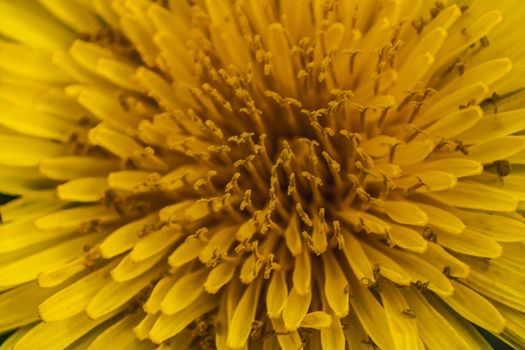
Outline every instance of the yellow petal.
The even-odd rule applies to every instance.
[[[369,289],[363,286],[354,279],[351,283],[353,295],[350,299],[350,302],[362,326],[368,334],[371,339],[382,349],[394,349],[394,345],[387,321],[385,312],[383,308],[371,293]]]
[[[14,332],[6,338],[0,346],[0,350],[12,350],[15,346],[18,341],[29,331],[34,327],[33,325],[29,325],[27,326],[21,327],[19,328]]]
[[[14,350],[33,349],[39,349],[60,350],[65,348],[88,332],[115,315],[115,313],[106,315],[95,320],[90,318],[84,313],[79,314],[63,320],[51,322],[44,322],[40,323],[23,336],[21,340],[15,345]]]
[[[191,330],[185,328],[180,331],[172,337],[167,341],[162,342],[158,341],[160,345],[154,349],[157,350],[175,350],[182,349],[186,350],[191,349],[190,346],[193,340],[193,334]],[[166,318],[166,322],[170,322]]]
[[[321,328],[320,333],[321,341],[321,345],[323,349],[345,350],[345,344],[346,344],[342,326],[340,320],[334,316],[333,321],[329,327],[325,327]]]
[[[412,280],[411,276],[400,265],[396,263],[395,259],[391,258],[381,250],[377,249],[371,245],[363,244],[362,246],[369,259],[371,263],[378,264],[380,274],[391,281],[400,285],[409,285]]]
[[[284,328],[284,323],[282,319],[271,319],[272,325],[277,335],[277,339],[280,346],[283,350],[295,350],[300,348],[303,344],[298,332],[294,331],[287,331],[285,327]]]
[[[111,348],[117,350],[134,349],[138,348],[141,344],[132,331],[132,327],[136,325],[139,321],[141,317],[141,313],[134,313],[126,316],[103,331],[93,342],[89,347],[88,350],[101,350]],[[147,346],[147,341],[142,344]]]
[[[37,165],[41,161],[48,158],[58,157],[66,154],[67,150],[64,146],[58,143],[23,136],[7,135],[0,135],[0,142],[2,146],[0,149],[0,164],[16,166],[24,166],[28,167]]]
[[[193,302],[198,299],[200,295],[205,291],[203,287],[208,275],[208,271],[205,269],[199,269],[188,274],[176,281],[164,298],[161,303],[161,310],[163,314],[172,315],[182,310],[187,307]]]
[[[43,159],[40,163],[39,168],[41,173],[50,178],[58,180],[68,180],[85,177],[93,177],[106,175],[113,171],[117,170],[120,166],[120,162],[115,159],[92,157],[73,156],[69,157],[56,157]]]
[[[331,315],[323,311],[315,311],[309,313],[305,315],[301,324],[301,327],[308,328],[318,329],[327,328],[331,326],[334,319]]]
[[[445,43],[440,52],[439,63],[440,65],[450,61],[472,44],[479,40],[491,32],[494,27],[500,23],[503,19],[501,11],[496,10],[494,11],[488,11],[471,20],[465,27],[465,30],[468,35],[462,35],[459,31],[450,36],[450,40]]]
[[[7,264],[3,264],[0,268],[0,286],[13,286],[36,279],[38,275],[41,271],[51,269],[59,266],[83,254],[83,247],[97,241],[101,238],[101,234],[96,235],[86,235],[68,240],[38,252],[32,255],[27,256],[15,261],[11,261]]]
[[[64,83],[71,82],[71,78],[63,71],[58,67],[52,63],[51,55],[47,50],[29,46],[23,44],[4,41],[0,43],[0,67],[4,70],[15,74],[21,77],[40,81],[44,81]],[[22,65],[25,69],[19,69]]]
[[[138,82],[148,93],[152,97],[156,99],[159,104],[169,110],[177,109],[177,106],[172,102],[177,100],[171,87],[163,78],[156,73],[143,67],[139,67],[136,72],[135,76]]]
[[[481,233],[478,232],[467,227],[461,234],[449,234],[445,232],[438,234],[438,240],[440,245],[454,251],[461,253],[479,257],[494,258],[500,256],[502,252],[502,247],[494,240]]]
[[[278,270],[273,272],[266,296],[266,305],[268,317],[273,318],[279,318],[281,314],[283,308],[288,294],[288,289],[286,284],[285,275],[284,271]]]
[[[498,308],[499,310],[507,321],[506,328],[500,336],[502,338],[509,344],[517,349],[524,346],[525,342],[525,316],[523,312],[519,312],[511,308],[498,304]]]
[[[41,113],[26,108],[8,107],[2,107],[0,110],[0,125],[25,135],[63,142],[67,142],[74,135],[81,135],[86,132],[75,123],[51,114]]]
[[[387,283],[381,284],[381,298],[392,337],[395,345],[395,349],[403,350],[404,349],[419,349],[423,350],[425,347],[420,337],[416,322],[408,304],[400,290],[391,283]]]
[[[138,339],[141,340],[145,340],[149,338],[149,333],[151,330],[154,324],[160,315],[156,314],[147,314],[142,320],[139,324],[132,324],[134,336]]]
[[[146,273],[132,280],[121,283],[113,281],[105,285],[93,298],[87,307],[86,312],[91,318],[99,318],[110,313],[126,303],[145,287],[162,272],[162,266],[155,267]]]
[[[426,299],[422,296],[420,292],[411,288],[401,290],[412,311],[416,315],[415,319],[418,325],[420,335],[427,347],[434,349],[446,350],[447,349],[459,349],[463,348],[468,349],[468,345],[463,338],[461,338],[455,330],[440,313],[436,311]]]
[[[375,215],[362,211],[357,212],[349,209],[336,213],[340,219],[352,227],[356,232],[361,232],[363,231],[367,233],[386,234],[390,229],[390,225]]]
[[[63,207],[63,203],[59,202],[56,198],[54,191],[49,191],[47,192],[41,192],[41,195],[37,195],[33,194],[29,196],[27,195],[10,201],[0,206],[2,218],[2,222],[6,223],[18,220],[26,220],[33,219],[54,211]]]
[[[34,2],[22,3],[14,3],[7,1],[2,1],[0,4],[0,22],[4,25],[0,28],[0,32],[4,36],[37,48],[44,48],[52,50],[56,50],[65,49],[70,43],[74,37],[73,32],[69,30],[57,21],[38,4]]]
[[[289,220],[288,226],[285,231],[285,236],[286,244],[293,256],[297,256],[301,253],[302,249],[302,240],[300,235],[298,219],[297,218],[297,214],[294,212],[293,216]]]
[[[410,143],[403,143],[396,147],[394,152],[393,163],[401,165],[409,165],[414,164],[420,162],[426,158],[434,149],[434,143],[428,140],[422,141],[414,141]]]
[[[33,85],[27,82],[21,81],[11,82],[5,81],[0,88],[0,96],[14,106],[23,109],[34,111],[39,114],[50,115],[54,115],[70,122],[76,123],[80,125],[86,117],[86,111],[60,89],[53,88],[45,85]],[[17,60],[21,59],[17,56]],[[2,46],[0,45],[0,51]]]
[[[152,232],[141,238],[134,247],[130,253],[129,256],[132,261],[137,262],[143,261],[150,258],[155,255],[159,254],[166,249],[183,236],[183,233],[176,229],[161,228],[163,229]]]
[[[131,157],[136,153],[140,153],[143,148],[133,139],[126,135],[116,131],[101,123],[96,127],[90,130],[88,136],[90,143],[104,148],[118,157],[125,160]]]
[[[148,180],[153,173],[148,171],[136,170],[124,170],[110,173],[108,177],[108,186],[113,189],[134,192],[138,190],[139,186],[148,182]]]
[[[45,191],[55,187],[56,184],[52,181],[42,176],[36,168],[35,168],[4,166],[0,164],[0,192],[8,195],[17,196],[25,196],[42,191]]]
[[[494,333],[501,333],[506,325],[506,321],[494,305],[482,296],[471,289],[458,282],[452,281],[455,291],[452,296],[442,298],[445,302],[461,315],[475,324]]]
[[[525,137],[517,136],[507,136],[495,139],[483,143],[477,144],[469,148],[468,158],[479,162],[485,164],[498,160],[506,159],[521,151],[525,148]]]
[[[452,189],[439,192],[426,193],[426,195],[446,204],[456,206],[462,208],[474,209],[504,212],[511,212],[517,209],[518,202],[517,198],[505,191],[482,185],[472,182],[460,182]]]
[[[469,144],[481,142],[487,142],[494,139],[513,134],[522,130],[525,129],[525,122],[523,117],[525,113],[523,109],[516,110],[500,113],[486,115],[474,126],[456,137],[466,144]]]
[[[420,203],[413,203],[416,205],[426,213],[429,219],[429,224],[430,224],[448,232],[453,234],[462,232],[466,226],[458,217],[447,211],[434,206],[429,205]]]
[[[425,126],[445,116],[457,111],[458,106],[463,105],[472,100],[479,102],[488,94],[489,90],[485,84],[479,83],[458,90],[448,95],[444,95],[442,99],[433,103],[431,107],[426,110],[422,115],[417,117],[415,121],[416,126],[421,127]]]
[[[345,326],[343,329],[346,339],[347,344],[350,350],[366,350],[370,345],[363,343],[363,340],[369,340],[369,335],[363,328],[355,312],[351,308],[349,315],[345,321],[353,326]]]
[[[455,277],[465,277],[469,274],[470,268],[468,264],[466,264],[452,255],[438,244],[431,242],[429,242],[427,250],[425,253],[428,262],[429,262],[437,268],[445,272],[446,270],[448,275]]]
[[[38,308],[41,316],[44,321],[55,321],[62,320],[77,314],[84,310],[88,305],[91,300],[98,292],[102,288],[110,281],[109,270],[115,266],[115,263],[111,263],[101,268],[100,268],[63,289],[54,294],[43,302]]]
[[[41,271],[37,277],[39,285],[44,288],[47,288],[59,285],[79,273],[87,269],[88,267],[86,263],[87,260],[85,256],[81,256],[67,263],[57,267],[47,270]]]
[[[301,254],[295,258],[295,262],[292,279],[293,279],[293,285],[296,292],[301,295],[305,295],[310,293],[311,289],[311,259],[309,251],[305,249],[303,249]]]
[[[336,316],[340,318],[345,316],[348,314],[350,287],[343,271],[341,267],[331,252],[322,253],[323,268],[325,280],[324,287],[324,294],[329,305]]]
[[[467,176],[478,175],[483,172],[483,167],[481,163],[472,160],[459,158],[446,158],[437,160],[427,161],[403,167],[404,171],[414,174],[429,171],[442,171],[446,168],[446,172],[458,177],[463,177]]]
[[[429,192],[440,191],[452,188],[457,184],[457,178],[452,174],[444,171],[434,170],[431,170],[419,173],[410,176],[402,177],[393,181],[397,189],[404,190],[407,195],[414,192]]]
[[[385,201],[383,206],[378,209],[383,212],[387,215],[393,220],[399,223],[404,224],[418,226],[425,226],[428,222],[428,218],[426,213],[418,207],[410,202],[404,201]]]
[[[307,313],[310,306],[312,295],[310,291],[306,294],[302,295],[298,293],[294,287],[290,292],[284,306],[282,315],[283,315],[284,326],[286,330],[292,331],[297,329],[300,325]]]
[[[149,67],[155,65],[155,57],[158,51],[158,50],[152,39],[152,33],[145,28],[140,24],[132,20],[130,16],[125,16],[120,19],[121,27],[125,34],[133,43],[137,49],[140,53],[142,58]],[[141,19],[142,17],[136,17]]]
[[[131,222],[120,227],[107,236],[107,238],[100,244],[99,248],[103,257],[106,258],[111,258],[133,248],[138,241],[141,234],[147,227],[148,225],[153,223],[157,217],[157,214],[152,214],[138,220]]]
[[[4,314],[0,320],[0,332],[8,331],[34,322],[39,320],[38,305],[44,300],[57,291],[57,288],[46,289],[42,288],[35,282],[32,282],[12,289],[1,294],[0,295],[0,308],[3,310]]]
[[[227,341],[228,346],[232,348],[240,348],[244,346],[248,340],[251,330],[253,321],[255,320],[256,313],[259,301],[260,290],[262,279],[260,278],[247,286],[234,312],[229,326],[230,326]]]
[[[136,68],[129,64],[120,60],[111,58],[99,58],[96,63],[95,69],[97,73],[117,85],[125,89],[133,91],[137,91],[138,89],[137,85],[132,79],[135,73]]]
[[[165,296],[171,288],[175,282],[175,276],[164,276],[160,281],[155,284],[155,286],[150,294],[148,299],[145,303],[143,308],[147,313],[151,314],[155,314],[159,312],[161,308],[161,303]]]
[[[34,226],[34,218],[30,217],[28,219],[18,220],[14,222],[5,223],[0,226],[0,253],[11,252],[23,248],[35,245],[39,243],[66,236],[74,232],[74,230],[68,229],[62,229],[47,231],[45,235]]]
[[[237,267],[235,263],[225,262],[215,267],[211,270],[209,275],[204,284],[204,288],[207,292],[211,294],[215,294],[233,278]]]
[[[447,31],[442,28],[438,27],[421,38],[411,51],[409,56],[405,61],[403,67],[400,72],[400,79],[397,88],[399,92],[403,92],[414,88],[414,87],[423,77],[434,62],[434,56],[439,50],[447,38]],[[425,66],[421,58],[427,56],[432,57],[429,63]],[[425,67],[424,69],[420,67]]]
[[[466,70],[464,74],[454,80],[439,92],[442,94],[446,94],[465,87],[475,82],[481,81],[490,86],[508,73],[512,68],[512,61],[507,58],[503,58],[499,59],[496,59],[482,63],[476,66],[470,67]]]
[[[404,226],[398,225],[393,224],[389,234],[389,237],[392,242],[402,248],[413,251],[419,253],[423,253],[426,251],[428,243],[421,234],[414,230],[410,228]]]
[[[465,256],[459,258],[469,264],[471,269],[469,275],[462,280],[464,284],[487,297],[518,310],[525,313],[525,296],[523,293],[523,285],[525,282],[525,276],[523,270],[523,261],[518,260],[516,263],[512,259],[522,259],[523,251],[519,256],[515,257],[511,255],[506,257],[504,249],[503,255],[487,263],[487,261],[482,259]],[[510,280],[507,276],[513,276]],[[515,245],[514,242],[509,245]]]
[[[412,276],[412,281],[414,282],[419,281],[423,283],[428,283],[428,288],[441,296],[447,296],[453,294],[453,287],[448,278],[439,270],[430,263],[423,257],[412,253],[395,249],[382,247],[378,244],[374,245],[391,257],[407,272]]]
[[[62,21],[76,31],[80,33],[86,33],[95,32],[101,28],[101,24],[95,15],[89,11],[88,11],[78,3],[65,0],[39,0],[45,6],[56,16]]]
[[[125,110],[120,102],[117,94],[110,91],[105,91],[99,87],[98,89],[87,87],[81,87],[76,95],[79,104],[86,108],[94,116],[104,123],[104,125],[114,130],[116,136],[121,138],[122,141],[131,144],[129,140],[123,134],[128,132],[128,128],[136,128],[140,121],[139,116]],[[97,128],[99,135],[103,137],[102,128]],[[105,141],[99,137],[92,140]]]
[[[206,245],[199,254],[199,258],[202,262],[206,264],[212,261],[218,257],[225,255],[228,251],[231,245],[235,240],[235,234],[236,226],[230,226],[228,227],[222,227],[217,230],[209,240]]]
[[[92,223],[105,224],[117,221],[120,217],[118,214],[101,205],[87,205],[59,211],[42,217],[35,221],[35,226],[39,229],[43,230],[66,229],[73,229],[80,228],[84,225],[88,225]]]
[[[103,194],[107,187],[107,182],[106,178],[98,177],[96,178],[83,178],[72,180],[57,187],[57,196],[61,199],[69,201],[84,202],[95,202],[99,200],[103,197]]]
[[[150,332],[150,338],[153,342],[158,344],[169,338],[177,335],[192,322],[199,317],[216,308],[218,304],[218,297],[204,293],[193,303],[185,309],[173,315],[162,315],[158,318]]]
[[[464,211],[458,211],[457,214],[468,226],[472,230],[482,234],[489,238],[502,242],[516,242],[525,240],[525,223],[516,219],[496,214]]]
[[[119,282],[123,282],[128,281],[137,277],[144,273],[152,267],[165,256],[163,251],[158,254],[150,257],[144,260],[137,262],[132,259],[129,254],[124,257],[117,266],[111,271],[111,275],[114,281]]]
[[[206,242],[202,241],[201,239],[192,237],[188,237],[185,241],[178,246],[173,253],[169,256],[168,261],[169,264],[174,267],[179,267],[196,258],[197,258],[206,245]]]
[[[493,350],[493,347],[489,344],[485,338],[470,322],[463,318],[458,316],[456,312],[455,312],[441,300],[433,295],[427,295],[427,299],[432,305],[435,310],[448,322],[465,344],[467,344],[468,348],[484,350]]]
[[[353,233],[345,232],[344,239],[344,244],[343,251],[348,262],[352,270],[362,285],[369,286],[375,282],[375,277],[373,271],[373,266],[369,258],[363,248],[361,243]]]

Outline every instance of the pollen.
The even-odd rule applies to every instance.
[[[525,6],[515,0],[462,2],[450,1],[301,0],[297,1],[243,0],[154,1],[150,0],[29,0],[23,3],[0,0],[0,192],[18,197],[1,207],[0,257],[0,332],[16,330],[6,343],[15,350],[81,348],[98,349],[360,349],[481,349],[490,347],[471,324],[484,328],[515,347],[525,347],[525,276],[522,270],[525,253],[525,170],[524,49],[515,46],[520,37]]]

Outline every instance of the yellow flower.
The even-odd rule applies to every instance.
[[[16,330],[0,349],[30,350],[69,349],[354,349],[491,349],[472,324],[484,328],[516,347],[525,348],[525,219],[520,215],[525,206],[525,109],[525,48],[522,44],[525,7],[521,0],[280,0],[23,0],[0,0],[0,192],[20,197],[1,207],[0,251],[0,332]]]

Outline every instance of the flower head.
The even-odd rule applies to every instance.
[[[110,348],[165,349],[364,349],[484,349],[489,347],[470,321],[518,347],[525,347],[525,245],[525,219],[520,215],[525,199],[525,139],[521,134],[525,128],[523,51],[516,28],[525,14],[525,6],[517,1],[300,0],[296,1],[244,0],[29,0],[22,2],[0,0],[0,88],[0,191],[21,197],[1,207],[0,246],[0,332],[18,328],[8,341],[16,349]]]

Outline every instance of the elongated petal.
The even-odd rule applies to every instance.
[[[444,301],[465,318],[478,325],[495,333],[501,333],[506,325],[506,321],[493,304],[471,289],[457,282],[452,281],[455,291],[452,296],[443,298]]]
[[[427,194],[428,196],[447,204],[459,207],[471,209],[489,210],[493,211],[510,212],[516,210],[518,201],[516,197],[505,191],[482,185],[475,183],[460,182],[453,189]]]

